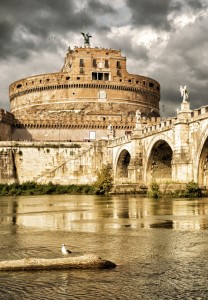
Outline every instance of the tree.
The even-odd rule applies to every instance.
[[[100,171],[97,172],[97,179],[94,184],[95,189],[95,193],[98,194],[104,194],[108,193],[111,189],[113,185],[112,168],[109,164],[107,165],[103,165],[103,166]]]

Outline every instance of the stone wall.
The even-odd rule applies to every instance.
[[[95,169],[100,165],[95,163],[97,157],[101,161],[99,150],[95,156],[96,152],[92,143],[78,143],[80,144],[66,143],[61,145],[56,143],[26,142],[15,142],[7,143],[5,142],[0,144],[0,183],[10,183],[15,182],[22,183],[28,181],[35,181],[41,183],[46,183],[51,182],[61,184],[69,184],[88,183],[92,182],[95,176]]]
[[[14,121],[14,115],[2,109],[0,109],[0,141],[2,141],[11,140],[12,136],[12,125]]]

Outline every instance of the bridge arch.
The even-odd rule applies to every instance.
[[[172,179],[172,171],[173,149],[173,145],[171,141],[171,140],[166,137],[164,139],[164,136],[160,136],[152,140],[147,150],[146,163],[146,165],[144,169],[144,178],[146,183],[148,183],[154,180],[164,182]]]
[[[122,147],[118,153],[116,158],[115,167],[115,174],[114,172],[115,183],[123,183],[127,181],[128,181],[128,167],[130,163],[131,157],[130,150],[126,147]]]
[[[195,181],[199,183],[197,184],[208,186],[208,124],[201,134],[200,138],[199,139],[200,143],[197,149],[196,154],[196,159],[193,160],[194,164],[195,164],[193,170],[195,171],[194,178]]]

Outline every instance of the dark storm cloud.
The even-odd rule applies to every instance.
[[[140,26],[149,26],[155,29],[164,29],[168,31],[171,29],[171,22],[168,16],[171,12],[180,12],[185,9],[189,8],[196,13],[198,11],[204,7],[203,0],[188,0],[184,1],[178,0],[138,0],[140,1],[132,0],[126,0],[127,5],[131,11],[132,17],[132,24]]]
[[[115,11],[110,5],[99,2],[95,0],[89,0],[87,3],[87,11],[89,11],[89,12],[94,14],[95,17],[97,13],[99,15],[108,14],[113,14],[117,13]]]
[[[122,36],[124,37],[120,37],[117,39],[108,39],[109,47],[115,49],[121,49],[123,55],[127,57],[127,62],[130,57],[136,61],[141,61],[147,63],[148,63],[149,59],[148,50],[145,46],[141,45],[135,45],[133,48],[130,41],[128,43],[128,36]]]
[[[13,33],[13,27],[10,23],[6,22],[4,22],[0,21],[0,58],[5,58],[12,53],[12,48],[9,47],[8,40],[9,36],[11,39],[11,37]]]
[[[30,50],[40,50],[40,49],[51,34],[65,34],[70,31],[75,32],[81,29],[83,17],[83,10],[75,10],[75,6],[72,1],[61,0],[57,1],[49,0],[32,0],[28,1],[22,0],[14,1],[16,0],[9,0],[5,1],[0,1],[0,17],[1,21],[0,26],[0,59],[4,59],[12,54],[20,58],[24,59],[30,54]],[[86,21],[89,25],[93,22],[91,18],[86,15]],[[27,41],[27,36],[31,36],[30,35],[34,37],[33,41]],[[22,36],[21,31],[26,31],[24,36]]]
[[[168,0],[140,0],[138,1],[126,0],[126,2],[132,13],[132,18],[133,24],[136,24],[142,26],[152,26],[155,28],[166,28],[166,29],[170,27],[167,19],[167,15],[169,11],[170,1]]]
[[[171,6],[170,4],[171,9],[178,10],[178,11],[182,10],[182,9],[184,6],[192,8],[195,12],[196,11],[203,8],[206,5],[204,5],[202,0],[187,0],[184,2],[180,0],[171,0],[171,2]],[[169,1],[170,1],[170,0],[167,0]]]
[[[0,0],[0,5],[0,59],[4,59],[11,55],[15,56],[21,59],[25,59],[30,55],[30,51],[40,51],[41,48],[46,47],[47,39],[58,34],[64,36],[68,33],[73,32],[73,33],[82,31],[86,23],[88,28],[95,28],[104,31],[110,31],[107,25],[95,26],[95,16],[106,14],[113,14],[114,10],[108,5],[102,4],[93,0],[86,2],[86,9],[84,14],[84,2],[80,2],[69,0],[20,0],[9,0],[5,1]],[[21,34],[21,30],[26,31],[24,37]],[[30,36],[30,40],[26,39]]]
[[[201,19],[200,17],[195,23],[189,24],[182,29],[176,32],[172,32],[170,36],[170,40],[167,46],[164,50],[162,54],[158,59],[157,66],[154,70],[152,76],[157,77],[162,86],[161,93],[161,98],[164,104],[165,102],[167,115],[171,116],[175,115],[175,108],[180,106],[181,96],[180,98],[179,87],[181,85],[187,85],[189,90],[189,99],[192,109],[208,104],[207,90],[208,82],[208,70],[207,53],[208,43],[205,37],[208,36],[207,17]]]

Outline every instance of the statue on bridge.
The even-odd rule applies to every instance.
[[[188,99],[189,95],[188,96],[187,86],[182,87],[181,85],[180,87],[181,97],[183,97],[183,103],[184,103],[188,102],[186,100]]]
[[[136,123],[140,123],[141,121],[141,111],[138,109],[136,112]]]

